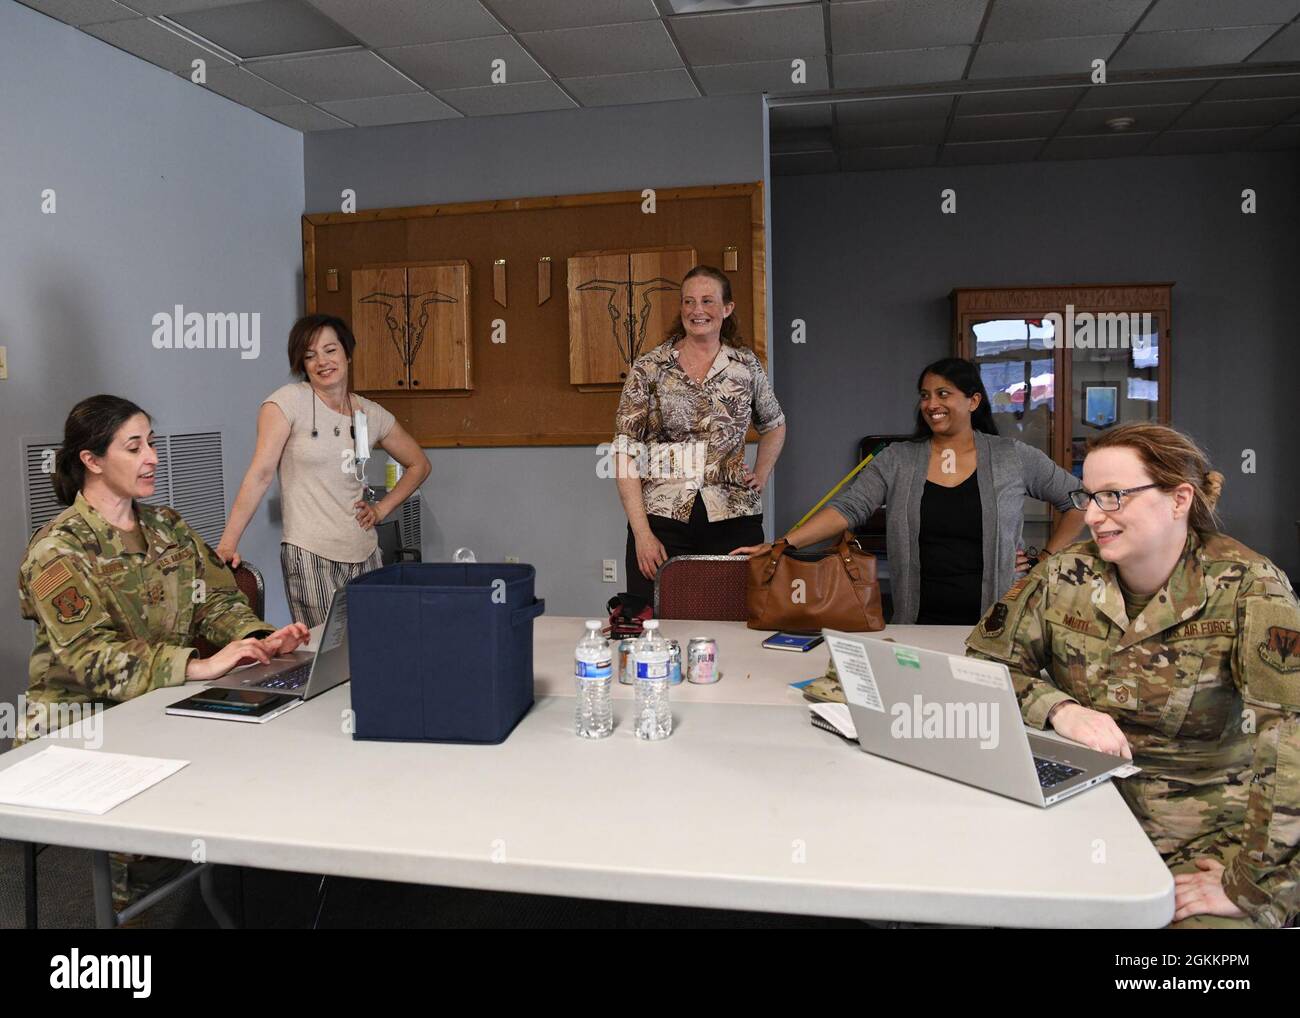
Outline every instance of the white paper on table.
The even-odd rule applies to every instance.
[[[0,772],[0,804],[101,815],[187,766],[190,761],[145,757],[55,746],[48,747]]]
[[[828,635],[825,635],[847,702],[885,714],[885,708],[865,648],[859,641]]]

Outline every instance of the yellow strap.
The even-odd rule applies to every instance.
[[[798,529],[823,507],[840,489],[857,475],[884,447],[885,443],[881,443],[841,480],[789,530],[792,531]]]

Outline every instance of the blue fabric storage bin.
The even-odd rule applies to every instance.
[[[544,612],[544,601],[534,597],[535,568],[527,564],[398,563],[365,574],[347,584],[349,654],[355,739],[484,743],[501,743],[533,705],[533,620]]]

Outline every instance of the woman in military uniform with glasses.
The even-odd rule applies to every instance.
[[[1224,480],[1189,437],[1160,424],[1119,425],[1092,440],[1084,464],[1084,488],[1072,497],[1091,529],[1092,540],[1070,546],[1043,562],[992,606],[967,640],[968,654],[1006,663],[1012,675],[1025,721],[1101,751],[1132,758],[1142,772],[1118,781],[1116,786],[1175,875],[1175,927],[1279,927],[1294,923],[1300,908],[1300,606],[1286,576],[1266,558],[1220,532],[1214,509]]]

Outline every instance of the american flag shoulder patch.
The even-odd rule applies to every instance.
[[[50,596],[63,586],[73,582],[74,578],[65,559],[61,557],[57,559],[38,574],[32,582],[30,590],[34,598],[38,601],[43,600]]]

